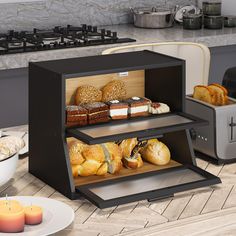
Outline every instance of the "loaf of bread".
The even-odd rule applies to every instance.
[[[169,163],[171,156],[169,148],[163,143],[157,140],[153,140],[147,144],[141,151],[142,158],[148,162],[149,162],[155,165],[165,165]]]
[[[193,98],[200,100],[213,105],[218,106],[226,105],[228,102],[228,93],[226,89],[222,86],[218,84],[212,84],[208,86],[200,85],[195,86],[194,89]]]
[[[96,102],[100,102],[102,99],[102,91],[93,86],[89,85],[85,85],[78,87],[75,96],[75,104],[78,105],[83,104]]]
[[[122,163],[121,159],[122,159],[121,151],[118,145],[114,143],[108,143],[92,145],[87,145],[83,143],[78,140],[68,141],[68,145],[69,151],[70,161],[72,168],[72,173],[74,177],[79,176],[104,175],[108,173],[113,174],[118,173],[122,167]]]
[[[108,102],[112,100],[120,100],[125,99],[127,91],[126,93],[126,89],[125,84],[123,81],[118,80],[114,80],[106,84],[102,89],[102,101],[104,102]]]

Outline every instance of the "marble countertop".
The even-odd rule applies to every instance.
[[[232,45],[236,44],[236,28],[225,28],[221,30],[207,30],[205,29],[193,31],[189,30],[183,30],[181,26],[176,26],[172,28],[164,29],[145,29],[137,28],[132,25],[115,25],[111,26],[105,26],[106,29],[110,29],[118,32],[119,37],[127,37],[136,39],[138,41],[135,43],[149,43],[171,41],[188,41],[193,42],[202,43],[210,47],[214,47]],[[25,53],[6,55],[2,55],[0,58],[0,70],[15,68],[20,68],[28,66],[28,62],[33,61],[53,60],[57,59],[70,58],[82,56],[86,56],[99,54],[105,49],[128,44],[135,44],[133,43],[127,43],[123,44],[118,44],[97,46],[67,49],[46,51],[29,53]]]

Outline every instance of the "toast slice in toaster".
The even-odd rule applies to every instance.
[[[210,88],[207,87],[209,86],[200,85],[198,85],[194,87],[194,89],[193,98],[203,101],[207,103],[214,104],[215,100],[214,102],[215,97],[214,94],[214,90]]]
[[[207,87],[211,89],[214,91],[215,100],[214,98],[215,102],[213,105],[222,106],[222,105],[226,105],[228,102],[228,91],[222,86],[218,84],[212,84]]]

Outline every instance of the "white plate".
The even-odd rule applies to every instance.
[[[15,236],[44,236],[52,234],[62,230],[68,226],[73,222],[74,218],[74,213],[73,209],[66,204],[62,202],[48,198],[39,197],[21,196],[16,196],[14,197],[7,197],[10,199],[18,200],[21,204],[25,206],[30,205],[35,205],[39,206],[43,208],[43,222],[39,225],[34,226],[30,226],[26,225],[23,233],[0,233],[0,236],[14,235]],[[0,198],[0,200],[4,200],[6,198]]]

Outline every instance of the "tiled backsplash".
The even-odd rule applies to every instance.
[[[132,22],[132,18],[128,8],[133,7],[140,7],[158,5],[162,6],[167,5],[171,6],[192,4],[196,3],[196,0],[123,0],[43,0],[38,2],[16,3],[0,3],[0,32],[4,32],[10,29],[21,30],[26,30],[34,28],[32,27],[43,28],[47,28],[58,25],[64,25],[68,24],[77,25],[84,23],[87,24],[100,25],[123,24]]]

